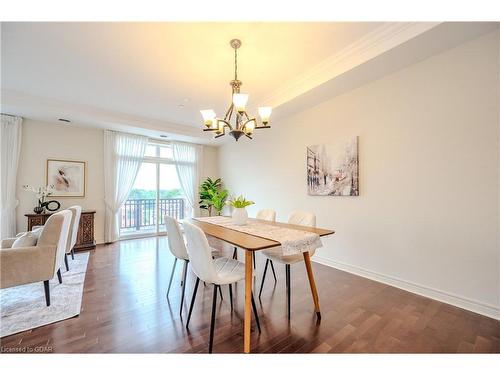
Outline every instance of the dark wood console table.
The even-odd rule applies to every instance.
[[[76,244],[74,248],[75,251],[84,250],[94,249],[96,246],[94,236],[94,220],[95,210],[83,210],[81,214]],[[44,225],[46,221],[53,213],[47,213],[43,214],[24,214],[27,218],[27,230],[30,231],[32,230],[33,226]]]

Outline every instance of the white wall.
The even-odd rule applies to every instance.
[[[203,146],[203,171],[202,178],[205,179],[208,177],[214,178],[218,178],[219,176],[218,147]]]
[[[97,243],[104,243],[104,192],[103,157],[103,130],[86,127],[79,127],[73,124],[51,124],[24,118],[22,134],[22,146],[17,179],[17,196],[20,202],[17,211],[17,231],[26,231],[26,213],[32,213],[37,201],[34,195],[22,189],[22,185],[27,184],[35,186],[41,186],[45,185],[46,159],[51,158],[87,161],[86,194],[85,198],[64,198],[60,197],[54,198],[60,202],[63,209],[75,204],[81,205],[85,209],[96,209],[95,224],[95,238]],[[204,176],[218,176],[217,148],[204,146]]]
[[[95,238],[97,243],[103,243],[104,217],[103,153],[103,131],[98,129],[79,127],[72,124],[65,125],[61,124],[50,124],[24,118],[22,133],[22,145],[17,180],[17,196],[20,202],[17,211],[17,231],[26,231],[26,213],[32,213],[37,201],[36,197],[31,193],[23,190],[21,185],[28,184],[36,187],[45,185],[46,161],[49,158],[86,161],[86,196],[82,198],[66,198],[60,197],[52,198],[61,202],[61,209],[77,204],[88,210],[96,209],[95,222]]]
[[[294,208],[316,212],[318,226],[335,229],[337,233],[325,241],[315,260],[495,317],[500,318],[500,297],[499,190],[500,186],[499,123],[499,32],[494,32],[464,44],[297,114],[272,124],[272,129],[257,131],[253,141],[230,142],[219,149],[220,173],[232,193],[241,194],[256,202],[250,213],[265,207],[277,209],[279,220],[284,221]],[[359,135],[360,169],[360,197],[313,197],[306,194],[306,146],[332,142],[339,137]]]

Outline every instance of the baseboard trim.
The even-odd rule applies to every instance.
[[[421,285],[383,274],[345,263],[336,261],[317,255],[311,259],[315,262],[363,277],[404,290],[429,298],[461,308],[498,320],[500,320],[500,308],[492,305],[487,304],[433,288]]]

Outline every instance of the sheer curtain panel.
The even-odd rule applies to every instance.
[[[121,206],[127,198],[132,188],[143,159],[148,141],[147,137],[105,130],[104,135],[104,177],[105,199],[105,243],[113,242],[119,239],[119,222],[120,224],[119,211]]]
[[[181,187],[185,195],[187,201],[191,208],[191,216],[198,216],[199,214],[198,200],[199,194],[199,187],[202,170],[202,157],[203,149],[201,145],[178,142],[171,142],[172,148],[173,158]]]
[[[18,202],[16,195],[17,175],[18,164],[21,147],[22,121],[21,117],[6,115],[2,114],[0,121],[0,217],[0,238],[13,237],[16,233],[16,209]]]

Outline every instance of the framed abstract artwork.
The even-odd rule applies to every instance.
[[[53,197],[85,197],[85,191],[86,163],[82,161],[61,160],[53,159],[48,159],[46,169],[46,185],[53,185]]]
[[[315,145],[307,147],[307,178],[308,194],[318,196],[359,196],[359,169],[358,146],[358,137],[356,136],[330,144]]]

